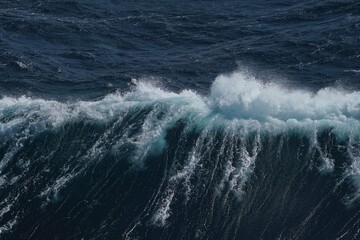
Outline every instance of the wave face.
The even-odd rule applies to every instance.
[[[360,92],[349,92],[328,88],[312,93],[300,90],[290,90],[272,83],[262,83],[243,71],[217,77],[208,96],[202,96],[193,91],[171,92],[145,81],[134,81],[136,87],[124,94],[111,94],[98,101],[83,101],[68,103],[23,97],[18,98],[4,97],[0,100],[0,234],[5,239],[270,239],[356,239],[359,233],[360,159]]]

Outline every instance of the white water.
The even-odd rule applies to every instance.
[[[312,93],[302,90],[289,90],[279,85],[272,83],[265,84],[258,81],[253,77],[240,72],[236,72],[229,75],[222,75],[217,78],[211,87],[210,106],[216,109],[228,117],[247,119],[251,118],[261,121],[271,121],[271,119],[277,119],[285,121],[290,119],[303,120],[307,119],[316,120],[338,120],[342,121],[360,118],[360,92],[345,92],[339,89],[329,88],[322,89],[316,93]]]

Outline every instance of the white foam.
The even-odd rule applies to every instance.
[[[221,75],[217,77],[211,88],[211,94],[209,98],[209,106],[217,110],[225,116],[230,118],[251,119],[255,119],[262,122],[274,119],[285,121],[290,119],[303,120],[311,119],[312,120],[332,120],[345,121],[351,119],[360,119],[360,92],[347,92],[333,88],[325,88],[315,93],[308,92],[304,90],[289,90],[280,85],[272,83],[263,83],[251,76],[243,72],[236,72],[229,75]]]
[[[315,93],[308,92],[304,90],[290,90],[273,83],[264,83],[243,72],[235,72],[229,75],[221,75],[217,77],[212,85],[210,95],[206,97],[189,90],[185,90],[179,93],[164,90],[151,83],[144,81],[134,81],[136,85],[133,90],[124,94],[110,94],[98,101],[81,101],[74,103],[63,103],[25,97],[15,98],[5,97],[0,100],[0,117],[9,114],[27,117],[37,117],[50,118],[49,121],[56,125],[70,118],[81,116],[96,119],[111,119],[125,109],[138,104],[147,104],[159,101],[180,106],[187,106],[187,110],[192,110],[218,113],[229,119],[250,119],[262,122],[267,122],[295,120],[299,121],[316,120],[330,120],[344,122],[352,119],[360,120],[360,92],[347,92],[333,88],[325,88]]]
[[[166,222],[167,220],[170,216],[170,205],[173,199],[175,193],[173,192],[175,191],[169,191],[167,195],[166,193],[166,197],[163,201],[159,208],[154,215],[152,219],[153,223],[156,225],[161,226],[165,226],[167,222]]]

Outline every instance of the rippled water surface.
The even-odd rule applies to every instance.
[[[360,235],[360,5],[357,1],[234,1],[51,1],[4,1],[0,1],[0,239],[308,239],[359,239]]]

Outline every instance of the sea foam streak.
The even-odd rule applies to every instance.
[[[296,135],[300,138],[306,138],[309,143],[307,155],[321,173],[327,174],[333,172],[335,161],[331,153],[331,147],[320,138],[324,132],[335,137],[338,145],[346,149],[347,155],[351,160],[343,174],[343,179],[350,178],[354,179],[355,186],[360,186],[359,180],[360,172],[360,155],[357,147],[360,142],[360,92],[345,92],[331,87],[312,93],[302,90],[288,90],[274,83],[263,83],[243,72],[235,72],[228,75],[221,75],[214,80],[209,96],[202,96],[191,90],[185,90],[179,93],[163,90],[154,84],[144,81],[136,81],[133,90],[123,94],[111,94],[98,101],[81,101],[73,103],[65,103],[40,99],[3,97],[0,101],[0,147],[2,152],[0,166],[1,184],[8,187],[15,182],[25,185],[30,183],[25,180],[28,169],[38,161],[50,162],[64,143],[60,140],[73,133],[72,126],[80,126],[86,130],[86,123],[96,129],[84,136],[86,131],[81,131],[70,140],[79,145],[77,152],[70,156],[61,172],[39,187],[36,194],[46,202],[58,199],[62,188],[82,174],[86,174],[87,168],[92,164],[100,161],[110,154],[129,161],[136,168],[144,168],[148,157],[166,153],[174,149],[170,170],[162,185],[165,190],[153,202],[153,224],[164,226],[171,214],[171,204],[178,192],[182,193],[186,202],[190,201],[194,195],[207,194],[215,188],[213,199],[221,195],[225,204],[233,196],[239,199],[245,194],[245,186],[254,171],[259,153],[268,147],[263,146],[265,139],[274,138],[279,140],[277,147],[279,153],[290,135]],[[19,156],[25,149],[24,145],[29,144],[40,135],[47,132],[59,137],[50,150],[38,159],[25,159]],[[203,184],[194,180],[195,175],[209,171],[209,165],[211,170]],[[360,187],[348,196],[346,202],[352,202],[359,197]],[[168,142],[169,135],[178,128],[179,133],[175,143]],[[17,189],[11,189],[6,199],[17,201]],[[20,175],[10,171],[12,163],[23,169]],[[43,172],[51,171],[52,166],[44,164]],[[12,220],[7,225],[13,227]]]

